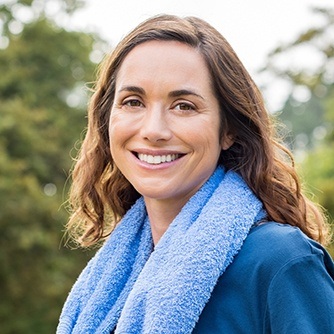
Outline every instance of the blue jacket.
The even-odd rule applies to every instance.
[[[255,334],[259,333],[288,334],[334,334],[334,265],[330,256],[319,244],[308,238],[298,229],[285,224],[267,223],[253,228],[236,258],[219,280],[209,301],[203,311],[193,333],[209,334],[218,333],[238,334],[247,333]]]

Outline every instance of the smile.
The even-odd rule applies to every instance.
[[[162,163],[171,162],[181,157],[181,155],[179,154],[158,155],[153,155],[138,153],[137,156],[139,160],[145,162],[149,164],[160,164]]]

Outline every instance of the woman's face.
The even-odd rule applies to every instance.
[[[220,122],[218,102],[213,92],[209,72],[205,62],[200,53],[188,45],[173,41],[149,41],[135,47],[125,58],[116,77],[115,98],[110,117],[109,130],[111,154],[115,164],[134,187],[147,200],[164,200],[184,204],[202,185],[214,171],[222,148],[226,149],[230,144],[220,139],[219,134]]]

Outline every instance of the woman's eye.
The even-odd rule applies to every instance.
[[[132,100],[127,100],[123,102],[123,105],[130,107],[141,107],[143,105],[140,101],[135,99],[130,99]]]
[[[186,103],[181,103],[177,104],[174,108],[174,109],[182,111],[191,111],[195,110],[195,107],[193,105]]]

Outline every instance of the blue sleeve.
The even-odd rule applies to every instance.
[[[267,307],[265,315],[265,332],[276,334],[321,334],[334,334],[334,285],[332,267],[327,269],[324,260],[324,256],[317,254],[311,254],[309,255],[293,259],[286,264],[277,273],[271,282],[268,292],[267,301]]]

